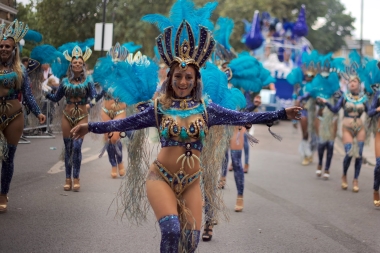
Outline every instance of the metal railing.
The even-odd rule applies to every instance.
[[[28,126],[29,121],[27,122],[25,127],[24,128],[24,134],[23,135],[20,139],[19,144],[29,144],[32,142],[28,139],[52,139],[56,137],[53,133],[51,126],[51,110],[52,110],[50,101],[46,99],[45,98],[42,102],[42,103],[46,103],[46,119],[45,124],[41,125],[33,126]],[[38,131],[36,135],[31,135],[30,132],[34,130],[38,130],[41,129],[46,129],[43,131]]]

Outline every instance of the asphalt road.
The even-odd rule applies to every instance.
[[[363,165],[359,183],[360,193],[352,193],[352,183],[347,191],[340,190],[341,165],[343,157],[341,144],[337,141],[330,180],[325,181],[315,177],[316,161],[310,166],[302,166],[297,150],[301,133],[293,131],[289,122],[282,122],[272,129],[284,137],[283,141],[279,142],[270,136],[265,126],[255,126],[255,135],[261,142],[250,150],[250,170],[245,179],[245,205],[242,213],[233,212],[237,193],[232,172],[228,173],[227,186],[224,191],[224,197],[227,207],[231,210],[229,223],[221,222],[214,229],[214,236],[211,242],[200,242],[199,252],[232,252],[236,253],[255,252],[303,252],[380,252],[380,209],[373,208],[372,199],[373,166]],[[102,145],[100,141],[93,141],[89,138],[85,139],[83,147],[83,162],[81,174],[81,189],[79,193],[62,191],[65,178],[62,166],[58,159],[63,143],[62,139],[58,134],[56,139],[33,139],[31,144],[19,145],[16,155],[14,178],[11,187],[8,213],[0,214],[0,252],[21,252],[25,253],[52,252],[159,252],[160,232],[152,213],[149,222],[140,227],[132,226],[115,216],[115,206],[111,205],[122,179],[110,179],[110,167],[107,157],[97,158]],[[371,156],[373,147],[366,147],[365,155]],[[354,173],[352,164],[349,173],[350,183]]]

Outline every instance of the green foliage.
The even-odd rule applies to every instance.
[[[255,10],[270,12],[274,17],[285,18],[291,21],[295,21],[298,15],[298,11],[301,5],[305,4],[307,8],[307,20],[310,27],[320,17],[326,18],[326,25],[316,31],[310,28],[308,38],[316,49],[322,52],[334,51],[344,45],[344,36],[350,34],[353,28],[352,24],[354,20],[351,16],[343,13],[344,7],[339,0],[319,0],[318,4],[313,0],[219,0],[219,5],[212,18],[215,22],[218,16],[227,16],[235,20],[235,27],[231,41],[232,46],[238,51],[248,49],[240,41],[244,31],[243,19],[251,21]],[[103,5],[102,0],[44,0],[40,1],[32,0],[30,4],[24,5],[18,3],[18,19],[28,23],[32,29],[42,32],[44,37],[43,42],[57,47],[71,41],[81,41],[94,36],[95,28],[95,23],[102,22]],[[143,45],[143,51],[146,55],[154,56],[153,48],[155,43],[155,39],[159,33],[155,26],[140,21],[141,17],[147,14],[156,13],[167,15],[174,0],[108,0],[106,22],[114,22],[114,43],[118,42],[122,43],[130,41]],[[197,5],[203,5],[211,0],[194,0]],[[94,56],[90,58],[92,63],[100,56],[99,52],[94,52]],[[28,53],[33,45],[26,45],[23,54]]]

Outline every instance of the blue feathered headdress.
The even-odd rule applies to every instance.
[[[145,16],[140,20],[156,25],[162,34],[163,31],[164,33],[164,29],[173,26],[175,32],[185,19],[189,23],[193,30],[194,36],[197,39],[199,35],[199,25],[206,27],[210,30],[213,30],[213,25],[210,19],[213,11],[214,11],[218,4],[217,2],[208,3],[201,8],[196,9],[194,2],[189,0],[177,0],[172,7],[168,18],[160,14],[150,14]],[[181,38],[181,44],[185,38],[184,34]],[[172,36],[174,42],[175,33],[173,33]]]
[[[64,44],[59,47],[58,46],[58,51],[61,52],[60,58],[58,62],[53,63],[51,67],[54,74],[56,76],[60,78],[64,76],[66,76],[65,75],[70,64],[65,58],[63,54],[66,50],[71,53],[75,46],[79,46],[82,50],[83,52],[86,51],[86,47],[90,48],[94,46],[95,39],[91,38],[83,42],[71,42]]]
[[[323,75],[318,74],[318,75],[314,77],[312,81],[306,84],[306,86],[305,90],[314,98],[321,97],[327,99],[333,96],[335,92],[336,92],[340,89],[339,78],[338,74],[334,72],[332,72],[326,77],[321,76]]]
[[[292,69],[292,71],[288,74],[286,78],[289,83],[294,86],[295,85],[297,84],[300,85],[302,84],[304,76],[303,73],[302,69],[299,67]]]
[[[213,103],[215,103],[226,108],[234,110],[238,109],[242,109],[246,107],[246,100],[243,94],[239,89],[235,88],[228,89],[228,82],[227,77],[225,73],[218,69],[218,67],[211,63],[207,63],[205,68],[201,70],[202,79],[203,85],[203,93],[211,99]]]
[[[380,70],[378,67],[378,61],[376,60],[371,60],[366,64],[364,72],[360,78],[364,83],[367,93],[372,94],[378,90],[379,89],[380,79]]]

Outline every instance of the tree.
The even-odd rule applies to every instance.
[[[240,41],[244,31],[243,19],[251,20],[255,10],[270,12],[274,16],[281,19],[285,18],[291,21],[295,21],[298,15],[298,11],[303,3],[307,6],[307,21],[310,26],[314,24],[318,17],[323,17],[327,20],[325,26],[315,31],[310,29],[307,37],[318,51],[324,52],[335,51],[344,45],[344,36],[350,35],[353,29],[352,23],[355,19],[347,14],[343,14],[344,7],[339,0],[320,0],[317,5],[314,0],[223,0],[219,0],[219,5],[211,20],[216,21],[219,16],[227,16],[235,20],[235,28],[230,42],[237,51],[248,50]],[[94,37],[95,23],[102,22],[103,8],[103,0],[45,0],[39,1],[33,0],[26,6],[18,4],[19,12],[18,17],[29,24],[31,28],[42,32],[44,38],[43,42],[57,47],[65,43],[73,41],[83,41],[88,38]],[[154,56],[153,48],[155,44],[155,39],[159,33],[158,29],[153,25],[142,22],[140,18],[147,14],[156,13],[168,15],[170,9],[175,0],[107,0],[107,11],[106,22],[114,22],[114,44],[118,42],[123,43],[130,41],[143,45],[142,51],[149,56]],[[94,52],[94,56],[90,58],[92,65],[99,56],[99,52]],[[193,0],[199,6],[203,5],[210,0]]]

